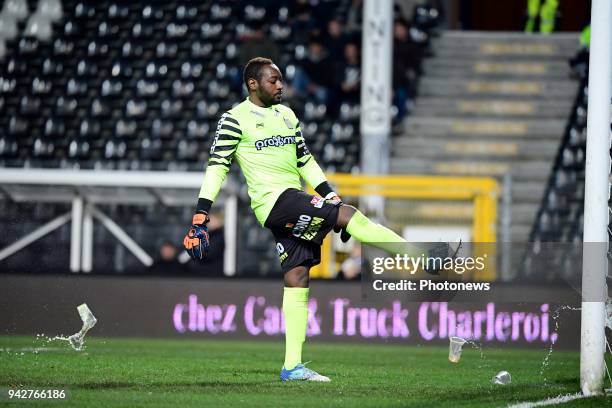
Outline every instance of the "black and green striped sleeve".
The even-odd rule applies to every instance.
[[[235,151],[242,137],[242,132],[238,120],[227,111],[221,117],[218,122],[213,142],[210,150],[210,154],[203,182],[200,191],[199,197],[207,200],[214,201],[219,192],[225,178],[231,166]]]
[[[299,125],[297,122],[296,129],[296,145],[297,167],[300,175],[314,190],[322,183],[327,181],[326,177],[313,156],[310,152],[307,147]]]

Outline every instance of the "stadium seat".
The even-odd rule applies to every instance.
[[[65,124],[62,120],[50,118],[45,121],[44,130],[44,136],[47,138],[62,138],[65,136],[66,130]]]
[[[24,32],[24,36],[37,38],[41,41],[50,41],[52,37],[53,33],[52,26],[52,22],[44,16],[38,12],[31,15],[28,19]]]
[[[92,20],[95,15],[95,7],[91,4],[87,2],[78,2],[74,9],[74,17],[79,19]]]
[[[18,33],[17,19],[13,16],[4,12],[0,13],[0,38],[4,40],[12,40],[17,37]]]
[[[63,9],[62,4],[60,0],[39,0],[35,14],[38,14],[46,18],[51,22],[56,22],[62,19],[63,15]]]
[[[42,68],[42,73],[44,77],[57,77],[62,75],[64,70],[64,65],[57,60],[53,58],[48,57],[43,61]]]
[[[135,120],[121,119],[115,124],[115,136],[118,138],[132,138],[136,136],[137,124]]]
[[[26,19],[29,13],[27,1],[25,0],[5,0],[2,10],[2,14],[10,17],[17,21],[22,21]]]
[[[147,109],[147,103],[143,100],[130,99],[127,103],[125,109],[125,113],[126,117],[141,118],[145,116]]]
[[[21,97],[19,108],[19,114],[26,116],[32,116],[39,115],[40,113],[41,102],[40,98],[28,96]]]
[[[174,130],[173,121],[167,120],[155,119],[152,124],[151,129],[151,136],[162,139],[168,139],[172,138]]]
[[[156,97],[159,89],[159,84],[155,81],[144,79],[139,79],[136,85],[136,92],[139,97]]]

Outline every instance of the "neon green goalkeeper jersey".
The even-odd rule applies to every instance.
[[[233,160],[237,161],[246,179],[252,208],[259,222],[263,225],[280,194],[288,188],[302,189],[300,177],[314,188],[326,181],[326,177],[307,148],[299,126],[299,121],[291,109],[280,104],[265,108],[255,105],[248,99],[223,114],[218,123],[199,197],[214,201],[220,189]]]

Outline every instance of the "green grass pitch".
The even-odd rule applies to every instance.
[[[187,340],[157,340],[132,338],[89,338],[84,352],[76,352],[58,342],[45,343],[32,337],[0,337],[0,388],[61,388],[69,391],[69,400],[61,402],[0,402],[9,406],[134,407],[207,407],[228,406],[273,407],[277,406],[316,407],[501,407],[521,401],[534,401],[578,391],[579,353],[554,351],[544,378],[539,374],[546,351],[483,349],[483,359],[478,350],[466,346],[460,364],[448,363],[448,348],[425,346],[416,347],[374,344],[323,344],[307,341],[304,354],[306,360],[312,359],[311,367],[332,379],[332,383],[281,383],[278,376],[283,354],[283,342]],[[599,397],[573,401],[562,406],[598,407],[612,404],[612,398]],[[508,370],[512,376],[512,384],[505,386],[490,385],[490,378],[500,370]],[[51,350],[34,353],[31,348],[43,345]]]

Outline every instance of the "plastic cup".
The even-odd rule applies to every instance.
[[[88,308],[87,304],[82,304],[77,307],[77,309],[83,323],[82,333],[83,335],[96,324],[97,320],[94,316],[90,309]]]
[[[462,347],[467,341],[465,339],[458,337],[454,336],[450,338],[449,353],[449,361],[453,363],[458,363],[461,357]]]
[[[505,385],[510,384],[511,380],[511,376],[509,372],[505,371],[501,371],[495,375],[491,380],[492,384],[499,385]]]

